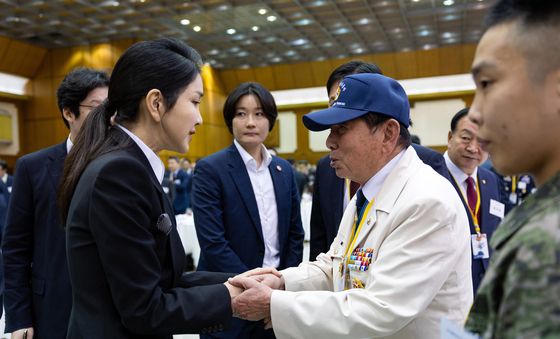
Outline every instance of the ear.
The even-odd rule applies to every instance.
[[[64,118],[69,124],[73,123],[76,119],[76,117],[74,113],[72,113],[68,107],[64,107],[62,111],[62,114]]]
[[[450,130],[448,133],[448,144],[449,144],[452,138],[452,133]]]
[[[400,126],[398,122],[394,119],[390,119],[385,122],[384,131],[384,142],[388,142],[392,144],[396,144],[399,137],[400,131]]]
[[[150,117],[157,123],[161,122],[161,119],[165,110],[164,100],[161,92],[157,89],[152,89],[146,94],[145,101],[145,105]]]

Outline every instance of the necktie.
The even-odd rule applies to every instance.
[[[467,197],[468,205],[473,214],[475,213],[477,200],[477,194],[475,185],[474,180],[473,178],[469,176],[466,180],[467,188],[466,193],[467,191]]]
[[[350,188],[349,186],[350,194],[350,199],[355,195],[358,190],[360,186],[360,184],[356,182],[352,181],[350,181]]]
[[[357,224],[358,226],[360,222],[363,215],[363,209],[367,202],[368,202],[363,193],[361,189],[359,189],[356,194],[357,200],[356,198],[357,215],[358,213]]]

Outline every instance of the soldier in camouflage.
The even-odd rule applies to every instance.
[[[466,324],[467,329],[487,338],[560,338],[560,145],[558,137],[560,131],[560,1],[540,0],[498,0],[487,17],[486,28],[477,48],[472,70],[477,89],[469,117],[478,127],[478,137],[483,147],[489,151],[496,169],[506,175],[530,173],[534,178],[539,189],[521,205],[512,210],[497,229],[491,241],[494,252],[490,265],[482,282]]]

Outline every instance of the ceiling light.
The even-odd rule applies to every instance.
[[[419,36],[423,37],[428,36],[432,34],[433,34],[433,32],[429,30],[425,29],[423,30],[421,30],[417,32],[417,36]]]
[[[257,26],[252,26],[252,31],[256,31],[255,32],[259,30],[259,27]]]
[[[421,0],[411,0],[414,2],[419,2]]]
[[[242,51],[238,53],[237,56],[240,57],[245,57],[249,55],[250,54],[246,51]]]
[[[358,48],[356,49],[355,50],[354,48],[353,53],[358,54],[360,54],[364,52],[364,49],[362,48]]]
[[[325,48],[332,47],[333,47],[333,43],[329,41],[324,43],[323,42],[322,47],[327,47]]]
[[[267,12],[267,10],[263,8],[259,9],[258,13],[262,15],[266,14]]]
[[[273,58],[272,57],[271,61],[277,63],[277,62],[281,62],[283,60],[279,57],[277,56]]]
[[[295,21],[294,24],[299,26],[303,26],[311,24],[313,21],[309,19],[300,19],[302,20]]]
[[[267,21],[272,22],[276,21],[277,18],[275,17],[277,16],[271,15],[267,17]]]
[[[444,0],[443,3],[443,5],[448,6],[450,6],[454,4],[454,0]]]
[[[193,29],[196,33],[197,32],[201,31],[201,27],[197,25],[198,26],[194,26]]]
[[[266,43],[271,43],[277,41],[277,38],[273,36],[270,36],[266,37],[263,41]]]
[[[301,38],[299,39],[294,40],[290,43],[295,46],[300,46],[305,44],[309,42],[307,41],[309,40]]]
[[[190,24],[190,20],[186,19],[181,19],[183,20],[180,20],[181,25],[188,25]]]
[[[360,25],[365,25],[370,23],[372,21],[368,18],[363,18],[359,20],[355,23],[357,24]]]
[[[213,49],[209,51],[208,54],[211,55],[215,55],[219,54],[219,50],[217,49]]]
[[[310,3],[309,4],[310,7],[318,7],[322,6],[326,4],[326,1],[322,0],[316,0],[318,1],[314,1]]]
[[[351,31],[348,28],[342,27],[340,28],[339,28],[333,31],[333,34],[337,34],[337,35],[349,33]]]
[[[232,35],[236,33],[236,30],[232,28],[228,28],[230,29],[227,29],[226,33],[230,35]]]
[[[292,50],[289,50],[285,52],[284,55],[288,57],[295,56],[297,53],[296,52]]]
[[[231,48],[228,50],[232,53],[237,53],[241,51],[242,50],[238,47],[236,46]]]
[[[248,69],[251,67],[247,64],[244,64],[239,67],[242,69]]]

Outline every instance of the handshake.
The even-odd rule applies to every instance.
[[[284,280],[280,272],[273,268],[256,268],[229,279],[225,284],[229,291],[231,298],[231,303],[233,316],[246,320],[256,321],[264,319],[265,329],[272,328],[270,307],[272,292],[273,289],[284,289]]]

